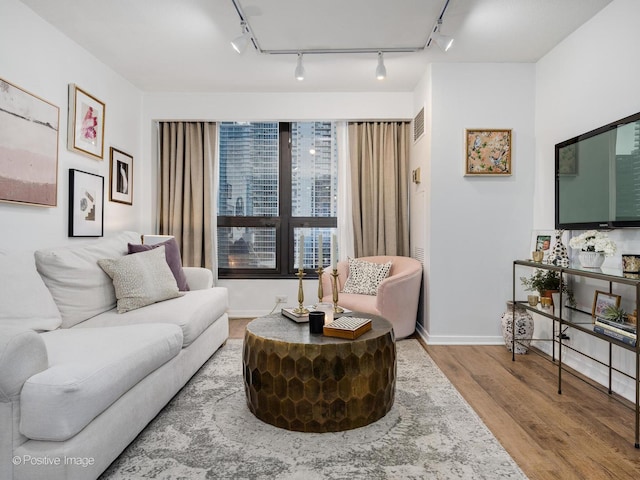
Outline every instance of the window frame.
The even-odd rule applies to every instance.
[[[278,207],[279,216],[217,216],[217,228],[224,227],[260,227],[275,228],[275,243],[276,263],[275,268],[234,268],[218,267],[218,277],[222,279],[257,279],[296,278],[294,255],[295,238],[294,231],[298,228],[337,228],[337,217],[292,217],[292,124],[297,122],[277,122],[279,138]],[[316,272],[311,268],[304,268],[305,273]],[[317,252],[314,252],[313,258],[317,258]]]

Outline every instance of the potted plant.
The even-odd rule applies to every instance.
[[[520,277],[521,282],[527,291],[537,291],[541,297],[551,297],[551,293],[559,292],[560,288],[560,273],[552,270],[545,270],[538,269],[529,277]],[[563,293],[567,295],[568,302],[572,306],[576,305],[572,290],[563,282],[562,289]]]

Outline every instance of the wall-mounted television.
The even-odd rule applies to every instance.
[[[587,229],[633,227],[640,227],[640,112],[555,145],[555,229]]]

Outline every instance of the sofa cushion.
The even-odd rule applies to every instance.
[[[124,256],[116,259],[102,259],[97,262],[113,280],[117,302],[117,313],[122,313],[176,297],[180,295],[176,281],[165,259],[165,249],[163,245],[158,248],[137,254]]]
[[[124,232],[108,238],[100,239],[88,244],[39,250],[35,252],[36,267],[53,297],[62,317],[62,327],[67,328],[96,315],[114,308],[117,303],[111,278],[98,266],[97,261],[103,258],[113,258],[126,255],[128,242],[135,242],[141,236],[133,232]]]
[[[392,262],[388,262],[380,264],[352,258],[348,258],[349,269],[348,272],[348,277],[343,288],[343,293],[370,295],[376,295],[378,287],[383,280],[388,277]]]
[[[23,387],[20,399],[20,430],[26,437],[37,440],[64,441],[75,435],[122,395],[148,375],[180,353],[182,342],[182,332],[176,325],[157,324],[152,327],[148,325],[135,325],[98,329],[63,329],[41,334],[47,349],[50,368],[29,378]]]
[[[33,252],[0,252],[0,326],[9,326],[22,327],[39,331],[53,330],[59,327],[61,323],[61,315],[50,293],[36,269]]]
[[[179,247],[174,237],[166,241],[156,244],[128,244],[128,253],[131,254],[138,253],[164,246],[165,250],[166,261],[170,268],[174,276],[180,291],[189,291],[189,286],[183,269]]]
[[[226,312],[228,305],[228,293],[225,287],[215,287],[202,290],[196,290],[185,292],[183,296],[165,302],[149,305],[141,309],[135,310],[120,314],[113,310],[101,314],[78,325],[73,328],[82,328],[105,327],[121,325],[157,323],[171,323],[179,326],[183,333],[183,347],[189,346],[204,331]]]

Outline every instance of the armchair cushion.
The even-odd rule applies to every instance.
[[[353,294],[376,295],[380,284],[389,274],[392,263],[391,261],[384,263],[374,263],[359,259],[348,258],[349,268],[348,277],[343,288],[343,293]]]

